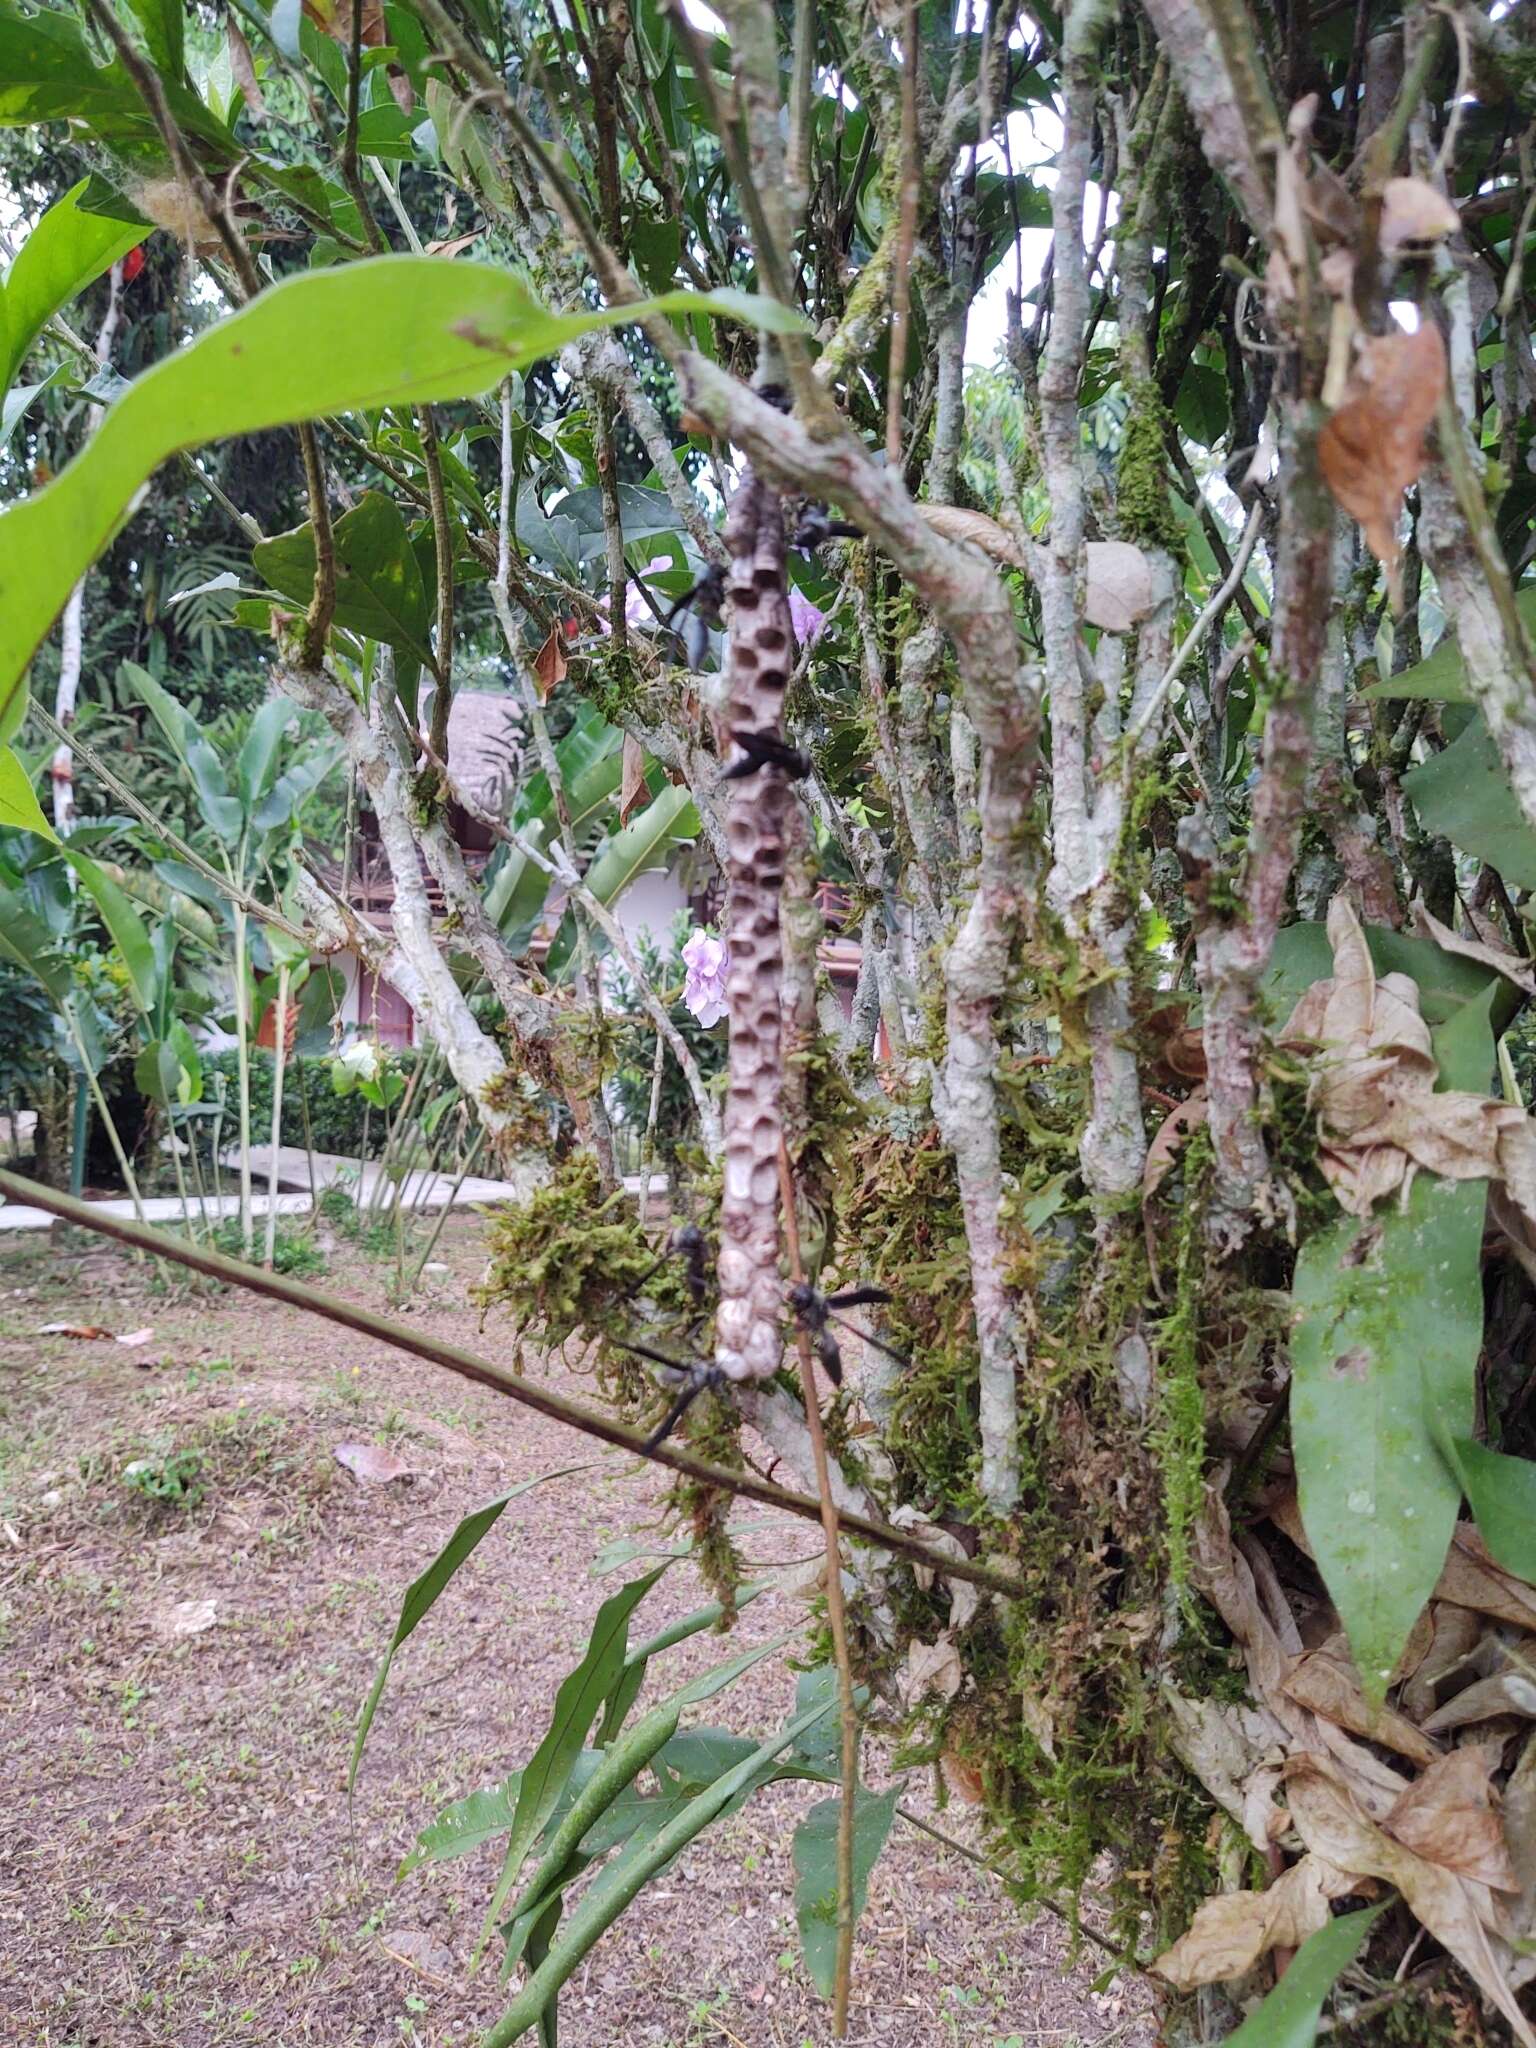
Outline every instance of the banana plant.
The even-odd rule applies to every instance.
[[[237,1057],[241,1245],[245,1257],[253,1252],[250,1103],[250,1043],[259,1018],[257,974],[265,966],[288,975],[278,989],[285,1016],[292,972],[307,968],[307,955],[275,959],[270,935],[251,930],[248,907],[253,890],[284,865],[298,830],[301,809],[337,763],[339,750],[331,743],[303,741],[296,749],[288,735],[297,714],[285,699],[270,699],[257,713],[229,772],[197,720],[146,669],[125,661],[121,678],[150,712],[197,792],[204,821],[212,836],[214,863],[224,872],[224,893],[177,862],[159,862],[160,877],[227,919],[233,938],[234,1023]]]

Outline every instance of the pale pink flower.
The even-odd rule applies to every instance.
[[[788,597],[792,626],[797,640],[802,647],[808,646],[818,638],[827,623],[827,614],[815,605],[796,588],[791,586]]]
[[[710,1027],[726,1015],[726,978],[730,964],[728,948],[723,940],[698,928],[692,933],[681,950],[686,969],[683,1002],[702,1026]]]

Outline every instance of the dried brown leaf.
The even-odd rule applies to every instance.
[[[1385,568],[1395,608],[1400,602],[1398,524],[1404,490],[1416,480],[1422,468],[1425,432],[1434,417],[1448,375],[1444,343],[1434,322],[1426,318],[1413,334],[1395,332],[1366,338],[1342,404],[1323,427],[1318,444],[1319,467],[1337,503],[1359,521],[1369,548]]]
[[[1104,541],[1085,544],[1086,574],[1084,617],[1088,624],[1105,631],[1121,634],[1130,630],[1153,610],[1156,598],[1150,563],[1140,547],[1124,541]]]
[[[1208,1096],[1203,1088],[1194,1092],[1165,1118],[1149,1145],[1144,1169],[1143,1199],[1149,1201],[1174,1166],[1179,1152],[1190,1136],[1206,1122],[1209,1110]]]
[[[1384,1831],[1423,1858],[1498,1890],[1513,1891],[1519,1889],[1495,1801],[1492,1774],[1501,1761],[1502,1743],[1472,1743],[1437,1758],[1405,1792],[1382,1822]]]
[[[1527,994],[1536,994],[1536,975],[1527,962],[1508,948],[1497,947],[1474,938],[1463,937],[1434,916],[1421,901],[1414,906],[1415,926],[1420,935],[1430,939],[1445,952],[1485,965],[1502,975]]]
[[[1174,1987],[1185,1991],[1242,1977],[1272,1948],[1294,1949],[1330,1920],[1329,1901],[1361,1891],[1361,1879],[1315,1855],[1308,1855],[1286,1870],[1266,1891],[1239,1891],[1213,1897],[1201,1903],[1186,1934],[1152,1964],[1153,1971]]]
[[[1476,1681],[1457,1693],[1426,1717],[1423,1724],[1427,1732],[1440,1733],[1476,1724],[1499,1716],[1511,1714],[1527,1719],[1536,1719],[1536,1682],[1517,1670],[1506,1670]]]
[[[1301,207],[1323,243],[1352,245],[1358,237],[1361,221],[1360,205],[1342,178],[1325,164],[1319,163],[1313,166],[1301,187]]]
[[[963,1669],[957,1649],[951,1640],[942,1636],[932,1645],[926,1645],[914,1638],[909,1645],[908,1663],[903,1679],[903,1691],[910,1704],[932,1692],[945,1699],[954,1699],[958,1693],[963,1679]]]
[[[266,119],[267,111],[256,74],[253,56],[249,44],[232,16],[226,23],[228,52],[232,77],[242,93],[249,113],[259,119]]]
[[[412,1477],[415,1468],[408,1461],[380,1444],[344,1443],[333,1447],[333,1457],[361,1483],[378,1485]]]
[[[1309,1851],[1340,1869],[1395,1885],[1419,1921],[1458,1961],[1507,2020],[1522,2048],[1536,2048],[1536,2038],[1509,1985],[1510,1956],[1504,1942],[1491,1934],[1483,1915],[1492,1916],[1492,1902],[1484,1885],[1421,1857],[1388,1835],[1365,1814],[1328,1764],[1315,1757],[1302,1756],[1293,1761],[1286,1773],[1286,1797],[1297,1829]]]
[[[1441,1759],[1441,1750],[1405,1718],[1388,1707],[1373,1715],[1352,1667],[1321,1651],[1314,1651],[1297,1660],[1284,1684],[1287,1696],[1342,1728],[1396,1751],[1424,1768]]]
[[[1188,1696],[1167,1685],[1162,1693],[1170,1721],[1169,1743],[1174,1753],[1211,1796],[1248,1833],[1256,1848],[1268,1847],[1269,1797],[1257,1803],[1249,1796],[1266,1758],[1281,1756],[1284,1731],[1271,1715],[1260,1708]],[[1279,1776],[1277,1764],[1271,1768],[1270,1794]]]
[[[1435,1596],[1472,1609],[1525,1630],[1536,1632],[1536,1591],[1501,1570],[1490,1557],[1479,1533],[1471,1523],[1458,1524]]]
[[[623,743],[621,781],[618,810],[621,825],[627,822],[632,813],[649,802],[650,796],[646,781],[644,748],[632,734],[626,734]]]
[[[983,1774],[953,1751],[946,1749],[940,1756],[940,1766],[948,1789],[965,1804],[978,1805],[984,1801],[985,1785]]]
[[[932,530],[951,540],[973,544],[1004,565],[1023,570],[1028,570],[1028,562],[1017,542],[1000,523],[987,514],[959,507],[925,503],[916,508]]]
[[[1441,240],[1458,230],[1461,220],[1454,206],[1441,192],[1422,178],[1403,176],[1388,179],[1383,187],[1379,237],[1382,252],[1392,257],[1411,247],[1421,247]]]
[[[557,620],[534,658],[533,667],[539,690],[541,701],[547,699],[553,688],[567,676],[568,668],[564,647],[564,635],[561,622]]]

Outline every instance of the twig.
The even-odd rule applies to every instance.
[[[303,667],[316,670],[323,665],[325,645],[334,615],[336,598],[336,566],[334,541],[319,445],[312,424],[305,423],[298,428],[315,549],[315,570],[313,588],[302,637]]]
[[[858,1777],[859,1733],[842,1588],[842,1568],[838,1509],[832,1492],[810,1334],[797,1320],[796,1339],[807,1422],[820,1498],[820,1513],[826,1541],[826,1587],[827,1609],[838,1676],[841,1730],[841,1792],[837,1848],[836,1950],[833,1997],[833,2033],[841,2040],[847,2033],[854,1925],[854,1824]],[[798,1236],[794,1180],[787,1147],[781,1134],[778,1155],[783,1234],[790,1278],[797,1287],[805,1281]]]
[[[0,1194],[21,1204],[41,1208],[67,1223],[173,1260],[218,1281],[273,1298],[437,1365],[506,1396],[552,1420],[701,1482],[818,1523],[822,1520],[822,1505],[810,1496],[701,1459],[670,1441],[651,1449],[643,1432],[555,1392],[543,1382],[421,1331],[403,1327],[361,1305],[325,1293],[291,1277],[251,1266],[203,1246],[140,1224],[1,1168]],[[935,1550],[907,1532],[873,1518],[846,1511],[839,1516],[845,1532],[948,1577],[963,1579],[1012,1598],[1023,1590],[1012,1573]]]
[[[342,180],[358,211],[369,247],[376,254],[384,252],[386,245],[373,214],[360,176],[358,144],[362,44],[362,0],[352,0],[348,62],[348,85],[345,128],[339,163]]]
[[[889,345],[886,429],[886,458],[892,469],[899,471],[902,460],[902,407],[911,293],[911,273],[921,189],[921,171],[918,156],[917,87],[918,12],[915,0],[907,0],[904,18],[901,111],[901,155],[902,173],[898,237],[893,259]]]
[[[1173,685],[1214,624],[1226,609],[1241,583],[1264,521],[1265,507],[1262,499],[1256,499],[1228,574],[1202,610],[1137,719],[1131,725],[1124,738],[1127,768],[1134,756],[1137,743],[1159,714]]]
[[[448,722],[451,705],[454,632],[454,552],[435,416],[431,405],[419,406],[417,416],[429,489],[437,581],[436,690],[432,710],[431,733],[433,747],[445,767],[449,757]]]

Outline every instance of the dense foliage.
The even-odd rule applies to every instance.
[[[631,1721],[655,1644],[624,1646],[647,1575],[617,1593],[522,1774],[439,1818],[421,1857],[508,1837],[488,1927],[527,1977],[492,2042],[552,2026],[559,1989],[629,1897],[719,1813],[782,1770],[843,1784],[799,1835],[806,1950],[844,2017],[849,1919],[895,1808],[854,1782],[855,1703],[983,1810],[995,1859],[1021,1897],[1087,1916],[1120,1960],[1155,1971],[1170,2036],[1305,2047],[1329,1998],[1354,2041],[1536,2039],[1525,2005],[1536,1919],[1536,1759],[1529,1704],[1536,1579],[1527,1335],[1536,1303],[1536,1124],[1528,1114],[1536,849],[1532,310],[1536,9],[1421,0],[916,5],[528,6],[521,0],[391,0],[210,9],[86,0],[0,14],[0,110],[18,246],[0,301],[7,503],[0,524],[0,951],[48,1000],[9,1021],[7,1084],[53,1101],[79,1078],[133,1183],[102,1072],[127,1058],[154,1137],[205,1100],[204,1025],[232,1030],[248,1252],[254,1037],[273,1006],[329,1047],[344,950],[407,996],[442,1080],[409,1096],[366,1038],[311,1069],[412,1127],[460,1108],[530,1199],[497,1223],[484,1301],[584,1357],[608,1406],[704,1454],[673,1500],[720,1595],[701,1627],[751,1598],[724,1519],[734,1483],[771,1460],[821,1487],[825,1434],[844,1512],[896,1521],[957,1568],[938,1577],[874,1545],[845,1545],[811,1652],[841,1667],[764,1746],[676,1728],[685,1692]],[[631,941],[613,910],[637,875],[670,861],[713,907],[730,965]],[[449,741],[488,690],[514,707],[494,769]],[[411,1591],[399,1641],[507,1504],[494,1504]],[[635,1211],[621,1169],[667,1164],[675,1237]],[[834,1288],[878,1288],[870,1346],[827,1321]],[[823,881],[858,960],[846,1008],[829,980]],[[851,1367],[817,1407],[810,1353]]]

